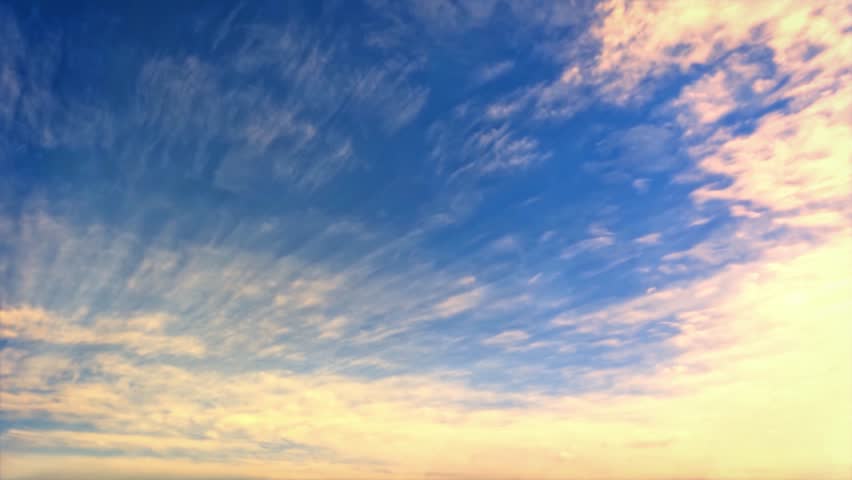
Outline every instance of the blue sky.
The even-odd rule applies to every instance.
[[[849,331],[845,265],[850,265],[850,6],[838,1],[804,6],[684,3],[440,1],[156,3],[18,2],[0,5],[0,389],[0,439],[9,478],[51,478],[62,464],[75,474],[218,475],[258,478],[510,477],[515,478],[652,478],[684,474],[744,478],[778,478],[810,472],[837,479],[848,473],[850,365],[841,361]],[[806,377],[816,380],[755,420],[752,403]],[[743,436],[733,422],[781,418],[777,440]],[[775,463],[786,442],[823,430],[824,446]],[[729,439],[738,452],[695,453]],[[637,466],[629,472],[605,466],[630,460]],[[805,407],[831,395],[822,413]],[[519,454],[530,461],[505,465]]]

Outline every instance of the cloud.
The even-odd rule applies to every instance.
[[[756,5],[752,2],[733,2],[722,8],[715,8],[708,3],[691,5],[681,2],[666,4],[631,4],[618,0],[601,3],[597,9],[602,15],[601,21],[590,32],[600,42],[601,50],[594,66],[587,75],[601,87],[603,94],[613,101],[622,104],[633,101],[647,99],[649,92],[643,90],[643,81],[649,78],[657,78],[671,71],[686,71],[691,65],[712,63],[727,51],[751,42],[753,27],[766,23],[772,29],[782,17],[795,18],[793,6],[770,2]]]
[[[97,318],[92,326],[81,324],[79,320],[66,321],[40,309],[29,307],[0,310],[0,328],[5,339],[36,341],[72,345],[116,345],[124,347],[140,355],[167,355],[203,357],[206,350],[203,342],[191,336],[179,335],[165,335],[164,324],[169,320],[165,315],[138,316],[125,319]]]
[[[598,224],[593,224],[588,227],[589,237],[573,244],[562,250],[560,258],[564,260],[569,260],[581,254],[606,248],[615,244],[615,238],[613,233],[605,227]]]
[[[350,322],[350,320],[343,316],[339,316],[323,323],[320,327],[320,339],[336,339],[341,337],[345,328]]]
[[[412,86],[407,83],[407,76],[412,72],[417,70],[421,67],[416,63],[396,65],[390,61],[389,68],[368,70],[359,80],[354,93],[354,98],[361,102],[366,109],[378,109],[385,114],[382,118],[386,129],[392,132],[401,128],[413,121],[424,107],[429,97],[429,89],[421,86]]]
[[[536,138],[522,133],[507,122],[497,126],[482,124],[481,119],[454,118],[443,122],[436,122],[430,129],[429,136],[433,144],[430,156],[438,165],[439,170],[450,168],[452,178],[462,175],[485,176],[524,170],[547,160],[551,157],[551,153],[542,147]],[[455,127],[461,121],[465,126]]]
[[[379,455],[369,438],[399,439],[405,430],[424,440],[450,432],[445,423],[463,421],[467,402],[486,403],[502,397],[492,393],[470,391],[458,384],[434,378],[403,376],[373,381],[357,381],[338,376],[284,375],[263,372],[225,375],[219,373],[192,371],[156,363],[135,364],[117,355],[102,355],[84,360],[84,368],[97,373],[86,382],[35,386],[25,393],[17,383],[4,390],[4,408],[23,416],[42,413],[58,419],[92,422],[100,432],[76,432],[54,429],[38,433],[18,428],[4,433],[4,445],[23,447],[68,447],[118,450],[126,457],[166,454],[173,460],[197,460],[232,459],[249,475],[301,459],[302,465],[290,473],[299,476],[306,470],[320,476],[332,474],[342,464],[350,465],[354,458],[368,466],[376,461],[391,469],[388,474],[409,473],[428,466],[428,456],[419,455],[415,448],[405,447],[389,456]],[[409,414],[422,408],[424,417],[413,426]],[[378,427],[378,423],[410,427],[401,430]],[[56,402],[36,392],[48,388]],[[108,433],[132,427],[136,433]],[[360,446],[347,445],[354,439],[359,440]],[[260,463],[244,461],[248,458],[264,460]],[[410,461],[420,464],[411,471]],[[450,462],[463,461],[460,456]]]
[[[229,451],[236,457],[266,458],[263,445],[286,438],[291,443],[381,463],[389,470],[384,476],[414,475],[431,468],[436,448],[448,470],[478,475],[535,475],[556,479],[570,464],[579,478],[606,477],[610,458],[630,458],[635,445],[667,441],[670,448],[704,451],[700,457],[686,456],[678,470],[700,471],[722,468],[773,475],[794,471],[818,472],[821,477],[842,478],[848,465],[849,425],[842,419],[852,393],[845,356],[847,324],[849,277],[840,266],[852,257],[850,241],[838,239],[819,246],[805,245],[793,250],[783,244],[752,264],[734,265],[709,278],[642,297],[642,303],[627,303],[602,311],[595,317],[622,322],[640,305],[647,313],[642,322],[676,315],[682,320],[676,335],[663,339],[677,354],[659,362],[647,376],[626,370],[611,372],[628,394],[615,392],[551,397],[488,392],[433,378],[400,377],[364,382],[336,376],[284,375],[270,372],[238,373],[193,372],[162,364],[137,364],[115,355],[89,358],[83,366],[100,374],[84,383],[52,384],[50,395],[3,390],[4,408],[22,415],[39,413],[66,420],[89,420],[105,431],[120,431],[131,425],[140,433],[133,435],[92,434],[78,437],[62,431],[39,436],[16,428],[4,441],[50,441],[54,445],[98,445],[144,452],[141,447],[172,431],[157,448],[175,453],[166,462],[196,473],[205,471],[212,460],[194,460],[191,469],[182,452]],[[331,452],[305,464],[275,457],[255,463],[237,462],[228,467],[244,475],[258,475],[279,467],[296,478],[307,469],[328,477],[343,468]],[[634,463],[635,479],[673,474],[671,467],[644,456]],[[11,452],[3,464],[13,473],[27,471],[26,456]],[[820,439],[820,448],[803,450],[790,441],[808,433]],[[719,439],[718,424],[726,425],[727,442],[708,457],[704,446]],[[520,441],[533,467],[501,460],[518,451]],[[480,406],[496,400],[521,402],[522,408],[498,409]],[[756,425],[774,428],[773,437],[748,435]],[[490,460],[472,467],[466,461],[473,450]],[[522,341],[525,333],[503,333],[501,342]],[[201,429],[204,440],[190,440],[193,429]],[[62,369],[60,362],[44,362],[46,368]],[[820,409],[804,408],[820,397]],[[767,405],[764,398],[772,392],[777,400]],[[621,438],[623,443],[600,445],[613,438]],[[573,455],[563,455],[568,438]],[[819,322],[800,322],[810,316]],[[788,453],[780,463],[778,452]]]
[[[733,7],[711,15],[720,26],[713,35],[733,49],[738,43],[749,44],[757,43],[773,52],[772,68],[742,54],[732,55],[719,65],[717,71],[705,75],[685,89],[672,104],[682,112],[678,119],[688,130],[704,136],[707,141],[692,149],[702,172],[711,175],[721,175],[733,180],[726,188],[707,183],[692,194],[697,201],[723,200],[731,202],[746,202],[756,207],[772,209],[776,217],[798,216],[821,208],[841,209],[847,198],[852,175],[847,161],[852,152],[842,140],[850,134],[848,114],[852,92],[843,80],[845,70],[841,60],[850,40],[843,33],[842,21],[835,20],[837,4],[829,2],[821,6],[790,6],[790,10],[777,10],[777,3],[766,10]],[[749,133],[737,135],[732,127],[706,128],[706,124],[714,122],[727,112],[753,109],[752,104],[765,106],[784,99],[790,106],[759,116]],[[744,30],[762,21],[762,34],[753,40]],[[812,55],[803,50],[803,45],[826,47]],[[745,206],[734,204],[731,213],[744,212]],[[726,17],[737,12],[743,12],[741,18]],[[808,16],[818,19],[814,22],[803,22]]]
[[[793,236],[750,263],[730,265],[718,274],[673,286],[595,311],[575,313],[575,324],[604,339],[669,321],[674,335],[654,336],[651,344],[602,346],[606,350],[639,356],[645,369],[635,366],[607,371],[597,367],[580,377],[592,393],[543,396],[527,392],[497,392],[427,375],[400,375],[372,380],[343,376],[255,370],[244,371],[172,364],[165,358],[134,359],[133,352],[70,356],[40,354],[15,360],[13,375],[3,379],[3,409],[18,418],[48,418],[60,423],[91,423],[98,432],[79,436],[59,426],[38,433],[19,426],[5,434],[4,474],[13,477],[62,465],[77,472],[95,472],[94,460],[22,452],[36,445],[117,450],[113,468],[141,465],[139,475],[154,467],[198,475],[229,459],[221,472],[261,477],[274,468],[300,479],[309,471],[322,478],[353,471],[368,478],[418,475],[433,467],[436,451],[449,471],[492,477],[536,474],[538,478],[558,478],[569,465],[579,478],[606,477],[613,458],[631,458],[637,442],[671,441],[669,448],[701,451],[719,438],[718,424],[724,424],[728,443],[710,456],[686,457],[679,470],[700,471],[722,467],[767,474],[795,471],[818,472],[822,478],[843,478],[849,444],[849,425],[839,421],[852,395],[848,365],[844,363],[848,278],[842,267],[852,255],[852,245],[841,236],[819,244],[797,244]],[[448,314],[481,305],[484,294],[477,289],[447,296],[438,309]],[[650,458],[635,462],[636,478],[674,474],[670,467]],[[143,316],[126,323],[135,331],[156,332],[170,324],[163,316]],[[509,349],[524,348],[526,330],[491,337]],[[808,434],[821,439],[820,448],[803,451],[790,440]],[[770,439],[746,434],[756,425],[772,426],[777,433]],[[337,285],[334,281],[304,280],[295,287]],[[531,460],[523,465],[502,460],[520,452]],[[380,356],[376,362],[363,360],[360,366],[392,364]],[[471,451],[489,460],[470,466]],[[606,236],[608,229],[592,225],[588,233]],[[803,408],[819,397],[821,409]],[[763,399],[771,393],[779,400],[768,406]],[[169,263],[160,261],[153,264],[170,273]],[[600,445],[614,438],[622,439],[622,445]],[[801,318],[819,318],[819,322],[801,322]],[[220,275],[232,276],[227,269],[218,268]],[[377,472],[372,465],[382,465],[386,473]],[[777,452],[788,453],[779,464]],[[791,381],[803,387],[787,389]]]
[[[508,119],[525,109],[526,105],[526,99],[522,97],[518,99],[509,99],[495,102],[487,106],[485,113],[486,117],[491,120],[499,120]]]
[[[7,107],[0,112],[0,126],[11,138],[49,149],[71,149],[93,168],[99,168],[102,149],[116,148],[113,160],[121,163],[127,177],[135,179],[156,175],[157,169],[167,167],[181,177],[214,182],[217,187],[243,192],[263,182],[287,183],[312,191],[341,174],[364,166],[349,127],[369,117],[371,128],[387,138],[413,121],[428,102],[430,90],[412,79],[423,67],[423,59],[390,55],[369,66],[353,61],[352,46],[339,35],[326,37],[296,21],[286,25],[252,22],[236,8],[213,34],[213,50],[156,55],[137,50],[125,60],[141,67],[128,70],[111,55],[89,70],[86,61],[74,66],[70,72],[101,88],[126,89],[136,101],[127,102],[126,108],[117,108],[103,97],[82,93],[69,98],[52,86],[62,55],[73,55],[74,41],[63,42],[57,30],[46,27],[40,38],[29,38],[13,14],[3,13],[4,32],[8,32],[0,73],[0,96]],[[109,72],[125,68],[123,75],[113,77]],[[103,77],[114,83],[107,86]]]
[[[660,243],[661,234],[657,232],[652,233],[636,238],[632,241],[641,245],[652,245]]]
[[[529,334],[522,330],[507,330],[482,341],[483,345],[500,346],[505,346],[515,344],[529,339]]]
[[[612,0],[596,5],[596,20],[584,36],[562,47],[571,54],[561,56],[570,60],[561,74],[564,94],[577,88],[592,88],[597,96],[616,105],[638,105],[650,100],[667,75],[689,73],[696,66],[725,66],[721,69],[712,68],[695,83],[684,88],[677,104],[685,106],[696,123],[705,124],[715,123],[732,110],[786,97],[812,101],[819,89],[839,87],[837,72],[841,71],[847,41],[844,5],[829,1],[803,5],[792,2],[730,2],[720,9],[706,2],[691,4],[684,2],[660,3],[634,3],[621,0]],[[778,69],[774,75],[758,61],[741,53],[745,50],[769,49],[774,55],[771,61]],[[791,75],[787,95],[777,91],[785,74]],[[598,53],[595,57],[580,54],[594,44]],[[830,72],[813,82],[816,71]]]
[[[852,132],[852,126],[840,120],[840,116],[845,115],[848,98],[852,98],[852,91],[821,100],[794,114],[785,115],[778,113],[769,114],[760,120],[758,128],[751,135],[731,139],[722,143],[718,149],[701,160],[701,167],[709,172],[734,178],[733,184],[725,188],[702,187],[693,194],[698,201],[706,201],[715,199],[748,201],[758,206],[770,208],[786,215],[795,215],[826,206],[838,209],[847,201],[851,176],[848,161],[852,152],[842,139]],[[827,150],[825,145],[837,145]]]
[[[849,223],[843,198],[848,196],[848,150],[840,138],[849,134],[848,93],[842,81],[844,68],[822,62],[839,62],[849,38],[836,4],[797,6],[731,4],[721,9],[691,3],[655,4],[610,2],[597,31],[604,47],[595,72],[612,74],[611,83],[600,88],[612,101],[626,103],[648,99],[643,79],[695,64],[712,63],[719,56],[742,45],[763,44],[775,53],[775,76],[735,55],[687,87],[674,103],[680,122],[695,143],[690,152],[701,173],[728,178],[726,185],[708,184],[692,193],[699,208],[711,201],[723,201],[739,219],[733,233],[695,245],[688,254],[727,266],[716,272],[699,274],[697,280],[677,284],[588,313],[568,312],[554,319],[554,326],[569,326],[599,333],[669,325],[678,331],[663,343],[667,348],[634,352],[652,359],[648,375],[620,372],[614,381],[624,388],[652,392],[656,401],[671,394],[671,421],[703,436],[709,422],[736,422],[752,430],[757,424],[778,425],[782,410],[789,409],[782,429],[791,439],[809,435],[815,424],[832,425],[852,395],[848,363],[840,367],[843,346],[827,337],[850,328],[838,324],[848,301],[836,296],[850,278],[831,262],[844,261],[852,252],[848,237]],[[792,106],[761,115],[744,134],[718,122],[731,112],[751,106],[740,101],[743,88],[765,105],[785,97]],[[843,477],[842,450],[852,445],[844,426],[831,429],[822,464],[827,476]],[[813,374],[807,388],[785,396],[774,414],[752,408],[768,395]],[[771,463],[781,446],[775,446],[761,454],[727,459],[754,473]],[[829,395],[831,412],[816,413],[803,405]],[[767,224],[766,218],[783,225],[790,218],[800,231],[782,231]],[[704,405],[715,413],[688,421]],[[790,462],[786,469],[808,468],[804,459]],[[812,56],[803,45],[822,45],[826,48]],[[807,318],[820,318],[818,326],[802,320]],[[786,84],[776,81],[786,76],[792,80]],[[666,361],[653,355],[671,355]],[[669,423],[660,416],[654,422]],[[822,80],[813,81],[818,70]]]
[[[525,136],[520,137],[510,131],[508,125],[503,126],[478,132],[468,139],[464,146],[465,150],[470,153],[472,157],[477,157],[481,159],[476,161],[475,168],[484,174],[505,170],[525,168],[535,163],[545,160],[549,155],[541,151],[537,140],[531,137]]]
[[[6,136],[0,145],[4,149],[11,147],[13,141],[25,141],[44,147],[53,147],[64,141],[75,141],[54,123],[62,114],[60,103],[52,87],[59,69],[61,54],[61,41],[54,32],[44,32],[37,38],[30,38],[29,32],[22,29],[10,8],[4,7],[0,12],[0,41],[4,45],[0,50],[0,130]],[[80,132],[82,137],[91,137]],[[81,138],[76,141],[86,141]]]
[[[453,316],[471,309],[479,304],[484,292],[482,288],[478,288],[469,291],[451,296],[442,301],[435,306],[435,314],[442,317],[448,317]]]
[[[92,432],[69,431],[55,430],[43,432],[14,429],[8,429],[3,435],[4,442],[35,448],[63,447],[73,444],[79,449],[97,450],[106,447],[111,450],[116,450],[132,454],[185,455],[190,452],[195,454],[209,452],[219,452],[226,448],[229,452],[255,450],[245,441],[223,441],[215,438],[197,439],[182,437],[173,437]]]
[[[478,84],[482,84],[490,82],[500,77],[505,75],[513,69],[515,65],[513,61],[509,60],[502,61],[483,66],[474,75],[474,81]]]
[[[673,169],[683,162],[676,141],[677,137],[675,129],[667,125],[639,125],[607,135],[599,144],[600,154],[610,159],[607,163],[612,162],[617,169],[622,169],[632,173],[657,173]]]
[[[372,353],[398,362],[412,356],[430,340],[424,337],[401,349],[395,337],[428,320],[469,312],[478,302],[483,290],[470,288],[468,267],[437,269],[425,263],[394,264],[400,250],[415,256],[420,254],[414,238],[391,239],[372,229],[368,245],[340,241],[336,233],[321,228],[309,236],[316,247],[329,242],[346,260],[341,263],[329,256],[321,262],[299,254],[279,255],[267,249],[264,238],[295,234],[309,225],[328,225],[316,219],[279,217],[275,223],[242,219],[231,225],[220,217],[216,229],[198,228],[195,233],[205,244],[183,243],[168,225],[154,238],[147,237],[132,222],[122,226],[69,224],[67,218],[53,216],[29,207],[3,238],[4,248],[17,252],[13,270],[8,270],[7,306],[0,331],[15,341],[36,341],[45,348],[61,344],[83,351],[106,348],[149,357],[172,355],[194,358],[204,355],[214,366],[237,354],[232,363],[247,369],[276,357],[287,368],[319,368],[327,363],[331,343],[352,341],[351,355]],[[97,296],[110,299],[109,304],[92,303]],[[68,333],[57,338],[56,331]]]
[[[307,308],[320,306],[327,302],[328,296],[332,294],[343,282],[341,276],[335,277],[305,278],[299,278],[290,282],[286,287],[286,294],[282,293],[275,296],[275,304],[279,306],[285,306],[290,305],[296,308]]]
[[[541,242],[547,242],[551,240],[556,236],[556,232],[553,230],[548,230],[541,234],[539,238],[540,243]]]
[[[348,362],[346,367],[364,368],[362,367],[375,368],[383,370],[394,370],[399,368],[399,365],[390,362],[381,358],[373,357],[359,357]]]
[[[500,252],[505,252],[517,250],[520,246],[520,242],[516,236],[512,235],[504,235],[491,243],[490,247],[495,251]]]
[[[594,99],[589,88],[583,84],[574,81],[574,71],[570,70],[559,78],[549,82],[541,82],[530,86],[524,87],[503,95],[488,105],[485,111],[487,118],[494,121],[508,119],[517,116],[522,113],[527,113],[529,118],[539,121],[554,121],[567,119],[587,108],[593,103]]]
[[[650,180],[646,178],[637,178],[632,181],[632,186],[638,193],[643,194],[647,192],[649,188]]]
[[[736,100],[732,98],[726,84],[726,76],[724,70],[711,75],[706,75],[696,82],[685,87],[674,105],[686,107],[695,116],[695,120],[701,124],[711,124],[716,122],[736,107]]]

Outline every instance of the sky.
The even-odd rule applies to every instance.
[[[851,479],[852,459],[852,4],[845,0],[620,1],[450,0],[290,2],[0,2],[0,477],[8,479],[315,479],[533,480],[545,479]]]

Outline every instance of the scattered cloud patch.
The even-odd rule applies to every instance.
[[[508,60],[505,60],[487,65],[479,69],[474,76],[475,83],[480,84],[485,84],[505,75],[511,71],[515,66],[514,61]]]
[[[525,341],[529,338],[529,334],[521,330],[508,330],[496,335],[483,340],[482,344],[496,346],[505,346],[514,344]]]
[[[635,238],[633,241],[638,244],[643,245],[654,245],[660,243],[661,239],[661,234],[657,232],[652,233],[639,237]]]
[[[456,315],[476,307],[480,303],[483,296],[483,288],[477,288],[466,292],[451,296],[442,301],[435,306],[435,313],[441,317],[448,317]]]

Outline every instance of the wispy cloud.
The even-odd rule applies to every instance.
[[[657,232],[653,233],[650,233],[634,239],[634,242],[643,245],[652,245],[660,243],[661,238],[661,234]]]
[[[444,317],[452,316],[471,309],[479,304],[483,295],[483,290],[480,288],[451,296],[442,301],[435,306],[435,310],[437,315]]]
[[[351,322],[346,317],[338,316],[331,320],[323,323],[321,327],[320,339],[336,339],[342,337],[344,328]]]
[[[477,71],[474,76],[474,81],[478,84],[482,84],[490,82],[510,72],[515,66],[514,62],[510,60],[505,60],[484,66]]]
[[[119,345],[140,355],[204,356],[205,346],[199,339],[181,335],[165,335],[164,330],[165,325],[170,319],[164,315],[146,315],[120,319],[104,318],[96,318],[92,326],[85,326],[74,320],[67,321],[59,320],[52,314],[39,309],[20,307],[15,309],[0,311],[0,326],[4,339],[10,339],[76,345]]]
[[[510,172],[529,168],[550,158],[552,154],[544,149],[535,138],[521,134],[507,123],[500,126],[484,126],[465,129],[462,135],[451,129],[450,124],[437,124],[432,127],[432,134],[435,144],[431,156],[442,165],[450,164],[454,168],[451,176],[456,177],[463,174],[485,175]]]
[[[609,229],[598,224],[591,224],[588,229],[589,237],[577,242],[562,250],[560,257],[564,260],[569,260],[581,254],[606,248],[615,244],[615,238],[613,233]]]
[[[486,345],[492,345],[503,346],[510,345],[525,341],[529,338],[529,334],[521,330],[508,330],[486,339],[481,342]]]
[[[554,80],[525,87],[504,95],[489,105],[486,110],[487,117],[493,120],[500,120],[523,114],[540,121],[550,121],[566,119],[589,107],[593,101],[589,89],[578,83],[565,81],[565,75]]]

